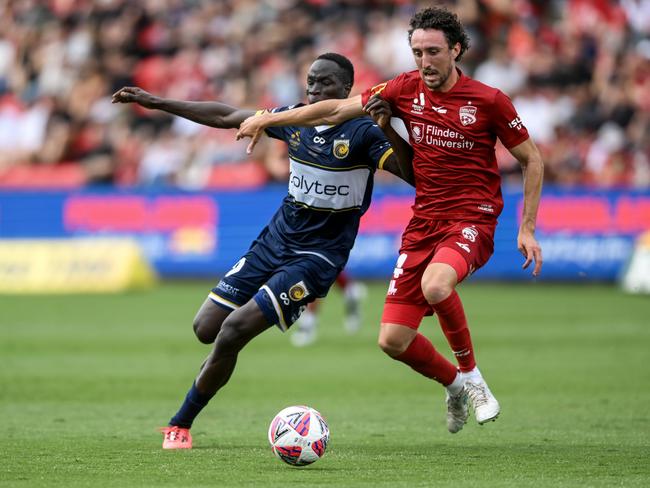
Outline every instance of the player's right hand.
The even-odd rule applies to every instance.
[[[247,147],[247,154],[251,154],[255,146],[266,128],[265,121],[266,117],[265,113],[260,115],[255,115],[248,118],[242,122],[236,135],[236,139],[239,140],[249,136],[251,140]]]
[[[382,98],[378,94],[374,94],[368,101],[364,107],[363,110],[371,116],[379,126],[382,129],[389,125],[392,114],[392,111],[389,103]]]
[[[542,251],[541,247],[535,238],[534,233],[526,229],[520,228],[517,241],[518,247],[519,250],[524,257],[525,261],[522,267],[523,269],[527,269],[531,263],[534,263],[534,268],[532,273],[535,277],[539,275],[541,271],[543,261],[542,256]]]
[[[154,102],[157,98],[148,92],[138,87],[123,87],[112,95],[112,103],[136,103],[146,108],[153,108]]]

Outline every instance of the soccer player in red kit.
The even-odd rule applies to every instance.
[[[409,132],[409,141],[413,148],[416,194],[412,218],[403,235],[400,253],[389,286],[381,323],[379,346],[390,356],[446,387],[447,427],[451,433],[459,432],[467,421],[469,400],[479,425],[496,419],[501,408],[477,367],[474,351],[462,303],[455,289],[458,283],[486,263],[493,252],[493,238],[497,220],[503,206],[495,148],[497,136],[521,164],[524,177],[524,207],[517,240],[519,250],[525,256],[524,269],[534,262],[533,276],[539,275],[542,263],[541,249],[534,234],[543,176],[543,165],[540,154],[508,97],[500,91],[472,79],[460,71],[456,65],[468,47],[468,38],[456,15],[442,8],[426,8],[411,18],[408,37],[418,70],[402,74],[353,98],[325,101],[297,109],[248,119],[240,128],[238,137],[252,136],[251,150],[264,127],[291,124],[303,125],[334,124],[369,112],[384,127],[391,114],[403,120]],[[458,367],[442,356],[418,329],[423,316],[436,314],[457,361]]]

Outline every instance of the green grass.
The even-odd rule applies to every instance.
[[[233,378],[196,421],[193,431],[195,448],[188,452],[165,452],[160,449],[161,435],[154,429],[165,424],[177,408],[209,348],[194,340],[190,321],[209,290],[210,283],[167,283],[154,291],[112,296],[0,297],[0,486],[238,487],[321,486],[335,487],[502,486],[511,487],[650,486],[650,298],[625,295],[610,286],[467,284],[461,288],[481,367],[503,408],[499,421],[480,427],[473,420],[456,436],[445,432],[443,388],[382,355],[375,343],[386,283],[371,285],[363,330],[352,338],[342,333],[340,292],[334,290],[323,304],[319,343],[306,349],[294,349],[280,332],[272,328],[243,351]],[[275,412],[291,404],[310,404],[322,411],[331,426],[331,442],[324,459],[302,470],[286,466],[273,456],[267,444],[266,429]],[[445,354],[450,353],[437,324],[429,317],[421,328]]]

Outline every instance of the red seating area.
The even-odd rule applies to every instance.
[[[269,177],[268,173],[260,163],[253,161],[245,161],[247,162],[213,166],[211,173],[206,182],[205,189],[244,189],[255,188],[263,185],[268,182]]]
[[[24,165],[12,166],[4,169],[0,169],[0,188],[3,189],[41,189],[45,188],[50,189],[67,189],[83,187],[86,183],[86,175],[82,166],[74,163],[65,163],[61,164],[48,166],[30,166]]]
[[[63,164],[35,166],[21,165],[0,169],[0,189],[69,189],[80,188],[87,185],[87,177],[82,165],[75,163],[61,163]],[[257,188],[267,183],[269,178],[268,173],[260,163],[251,160],[241,163],[222,164],[212,168],[203,188],[207,190],[212,189],[235,190]]]

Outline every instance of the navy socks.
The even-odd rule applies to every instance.
[[[197,389],[194,382],[188,392],[182,406],[170,421],[169,426],[176,426],[184,428],[190,428],[194,420],[205,406],[206,406],[212,397],[212,395],[205,395],[200,393]]]

